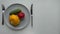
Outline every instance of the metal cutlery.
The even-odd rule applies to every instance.
[[[33,27],[33,4],[31,4],[31,27]]]
[[[5,8],[3,4],[1,5],[2,7],[2,25],[4,25],[4,14]]]

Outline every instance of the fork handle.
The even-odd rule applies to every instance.
[[[4,12],[2,12],[2,25],[4,25]]]

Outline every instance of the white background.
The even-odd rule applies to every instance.
[[[19,31],[14,31],[9,29],[6,25],[2,26],[1,23],[2,19],[1,21],[2,16],[1,18],[2,11],[1,13],[2,9],[1,11],[1,5],[0,8],[0,18],[1,16],[0,21],[0,33],[3,34],[60,34],[60,0],[13,0],[15,1],[11,0],[0,0],[0,5],[3,3],[5,5],[6,9],[10,4],[17,3],[24,4],[27,8],[28,6],[29,11],[30,10],[30,6],[33,2],[34,7],[33,5],[33,25],[34,23],[33,28],[32,30],[30,23],[28,26],[28,27],[23,30]]]
[[[37,0],[33,1],[34,3],[34,33],[37,34],[60,34],[60,0]]]

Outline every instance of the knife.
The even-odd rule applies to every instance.
[[[31,27],[33,27],[33,4],[31,4]]]

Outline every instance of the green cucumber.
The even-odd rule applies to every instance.
[[[12,11],[11,10],[10,15],[15,14],[16,15],[20,12],[22,11],[20,9],[16,9]]]

